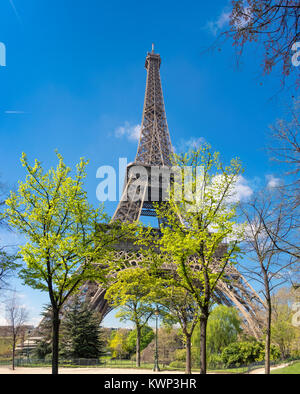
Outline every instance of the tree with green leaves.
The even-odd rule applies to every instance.
[[[264,361],[265,353],[265,344],[261,342],[255,341],[250,342],[235,342],[230,344],[223,349],[221,357],[224,364],[228,367],[236,367],[248,365],[252,363]],[[277,346],[271,344],[270,356],[271,360],[280,360],[280,352]]]
[[[236,342],[241,331],[241,320],[237,310],[233,307],[229,307],[222,305],[218,305],[212,309],[208,320],[207,329],[207,349],[208,359],[211,360],[219,359],[223,349],[232,343]],[[192,340],[193,348],[199,348],[200,338],[200,329],[199,324],[195,328]]]
[[[62,336],[61,347],[61,354],[68,358],[90,358],[97,359],[102,354],[103,344],[101,339],[100,318],[96,313],[90,309],[87,303],[81,300],[77,294],[66,307],[64,311],[64,318],[62,322],[61,332]]]
[[[9,288],[9,280],[12,276],[15,273],[16,269],[20,267],[16,254],[8,251],[8,245],[4,245],[0,238],[0,290],[4,290]],[[5,201],[8,196],[7,193],[7,187],[4,183],[0,182],[0,228],[4,228],[7,227],[6,218],[7,220],[6,216],[3,211],[5,205]]]
[[[32,350],[32,355],[38,359],[44,360],[47,356],[52,354],[52,332],[53,334],[52,325],[52,312],[51,303],[43,307],[41,314],[42,318],[37,328],[37,336],[41,338],[38,342],[36,347]]]
[[[6,201],[7,208],[6,212],[8,219],[9,225],[27,238],[27,243],[20,247],[20,254],[27,266],[20,271],[20,276],[26,284],[38,290],[48,292],[52,310],[52,374],[58,374],[59,335],[60,315],[62,307],[72,294],[77,291],[82,284],[89,280],[104,281],[105,271],[102,265],[93,264],[94,260],[101,261],[101,257],[108,253],[109,246],[116,242],[111,231],[104,230],[97,223],[107,220],[102,207],[94,209],[88,202],[86,193],[83,189],[83,183],[86,176],[85,170],[87,162],[82,158],[76,168],[76,173],[74,177],[70,176],[71,168],[67,167],[61,155],[57,153],[59,164],[45,173],[40,162],[36,160],[34,165],[30,165],[24,152],[20,161],[27,172],[26,182],[19,182],[18,192],[11,192],[10,196]],[[97,227],[97,237],[94,235]]]
[[[153,340],[155,335],[153,329],[147,325],[146,325],[142,327],[141,332],[140,351],[142,352],[149,344]],[[127,347],[130,352],[134,352],[136,351],[137,331],[136,329],[132,330],[131,330],[127,338]]]
[[[212,311],[209,318],[208,323],[207,348],[209,353],[214,354],[220,354],[223,348],[236,341],[237,341],[238,337],[242,330],[241,327],[241,319],[238,312],[236,308],[232,307],[228,307],[223,305],[217,305]]]
[[[300,350],[300,332],[299,327],[293,326],[292,319],[294,312],[291,307],[297,294],[293,288],[281,287],[272,297],[272,330],[271,341],[279,347],[282,360],[292,355],[293,350],[298,351]]]
[[[135,267],[137,268],[128,268],[117,273],[114,283],[107,289],[105,296],[111,306],[120,308],[118,313],[115,315],[122,321],[130,321],[134,323],[137,335],[136,336],[136,366],[140,368],[141,336],[143,327],[145,327],[153,313],[153,303],[155,300],[155,279],[149,274],[145,268]]]
[[[209,145],[204,145],[199,149],[184,154],[174,155],[173,164],[180,176],[175,176],[167,203],[156,207],[158,217],[166,221],[167,225],[161,227],[161,237],[157,238],[157,245],[168,261],[175,265],[177,274],[180,279],[179,284],[193,296],[200,310],[201,350],[201,373],[206,374],[206,331],[208,318],[214,301],[214,296],[219,280],[224,278],[227,267],[233,264],[236,260],[239,252],[238,243],[241,236],[241,229],[236,223],[236,211],[238,202],[235,193],[235,186],[242,171],[240,161],[232,158],[230,165],[224,167],[220,160],[219,153],[213,151]]]
[[[167,270],[164,266],[166,259],[164,254],[158,253],[156,242],[157,242],[157,233],[150,228],[139,228],[140,232],[139,239],[135,242],[144,248],[139,252],[143,254],[143,264],[147,271],[151,276],[153,284],[153,299],[158,307],[160,314],[163,319],[163,323],[170,327],[176,324],[180,325],[186,349],[186,373],[190,375],[192,365],[191,338],[195,327],[198,321],[200,312],[199,306],[191,294],[180,283],[180,277],[177,275],[175,266],[170,265]]]
[[[112,331],[111,336],[108,347],[111,351],[113,359],[114,358],[119,358],[121,359],[129,357],[130,351],[128,347],[128,337],[130,333],[129,329],[124,329],[120,328],[120,329]]]
[[[163,318],[163,321],[169,325],[179,324],[183,335],[186,349],[186,374],[191,374],[192,364],[192,353],[191,348],[192,344],[191,340],[194,329],[199,319],[200,310],[198,305],[192,295],[185,289],[179,286],[176,279],[167,279],[158,290],[157,295],[157,302]]]
[[[47,358],[48,359],[52,353],[52,349],[51,342],[47,341],[43,338],[40,340],[39,340],[36,346],[32,351],[32,357],[37,359],[40,360],[44,360]]]
[[[19,262],[18,264],[18,259],[16,255],[9,253],[5,250],[5,247],[0,247],[0,290],[4,290],[9,288],[9,279],[13,276],[15,272],[20,266]]]

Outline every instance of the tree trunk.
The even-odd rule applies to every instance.
[[[200,318],[200,374],[206,374],[207,367],[206,358],[206,334],[207,328],[208,314],[205,310],[204,314],[202,311]]]
[[[271,305],[271,300],[269,299],[267,299],[268,308],[267,311],[266,334],[265,345],[265,374],[270,374],[270,355],[271,337],[271,312],[272,314]]]
[[[185,373],[187,374],[191,374],[192,361],[191,352],[191,336],[187,334],[186,335],[186,368]]]
[[[15,370],[15,354],[16,342],[16,338],[14,335],[13,342],[12,357],[12,370]]]
[[[58,374],[59,346],[59,327],[60,323],[59,316],[59,310],[54,308],[53,307],[53,311],[52,332],[52,374]]]
[[[136,330],[137,330],[136,347],[136,366],[139,367],[140,367],[140,357],[141,359],[140,352],[140,345],[141,335],[141,331],[140,327],[137,326]]]
[[[265,374],[270,374],[270,357],[271,335],[271,318],[272,308],[270,291],[269,286],[269,279],[266,270],[263,270],[264,276],[264,282],[266,294],[267,312],[266,325],[266,329],[265,350]]]

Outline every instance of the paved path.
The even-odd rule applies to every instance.
[[[265,368],[258,368],[260,369],[255,369],[250,372],[250,374],[264,374],[265,372]],[[291,363],[286,363],[284,364],[283,364],[273,367],[270,368],[271,371],[274,370],[283,368],[289,365]]]
[[[140,374],[152,374],[156,373],[151,370],[147,369],[134,369],[112,368],[91,368],[87,367],[85,368],[59,368],[59,374],[125,374],[129,375]],[[14,371],[9,367],[0,367],[0,374],[51,374],[51,367],[17,367]],[[183,371],[161,371],[160,374],[183,374]]]

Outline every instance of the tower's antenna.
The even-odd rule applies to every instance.
[[[154,53],[154,43],[152,43],[152,53]]]

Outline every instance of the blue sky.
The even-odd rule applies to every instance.
[[[0,171],[2,180],[13,186],[25,175],[19,161],[22,151],[27,153],[29,160],[39,159],[46,168],[56,164],[55,148],[63,155],[68,165],[74,166],[82,155],[90,160],[86,187],[91,204],[97,205],[96,190],[99,181],[96,177],[97,167],[109,164],[117,168],[119,156],[133,161],[138,146],[134,131],[141,121],[146,77],[144,66],[145,57],[154,41],[156,50],[162,57],[161,74],[168,122],[172,141],[177,149],[181,149],[193,141],[203,138],[222,154],[225,162],[239,155],[246,169],[240,187],[245,196],[254,188],[278,177],[278,168],[270,162],[265,150],[269,125],[282,116],[292,94],[291,90],[280,92],[280,69],[268,76],[262,76],[260,65],[262,61],[260,48],[249,46],[237,68],[234,50],[229,41],[215,51],[205,51],[214,41],[217,33],[226,26],[230,2],[223,0],[205,2],[187,0],[183,2],[164,0],[141,1],[62,0],[2,0],[0,6],[0,41],[6,45],[6,67],[0,67]],[[24,286],[17,279],[14,284],[30,310],[32,321],[37,321],[42,305],[48,301],[47,296]],[[1,232],[2,242],[19,243],[18,235]],[[117,202],[106,203],[107,214],[113,215]],[[118,325],[114,319],[107,317],[105,325]]]

